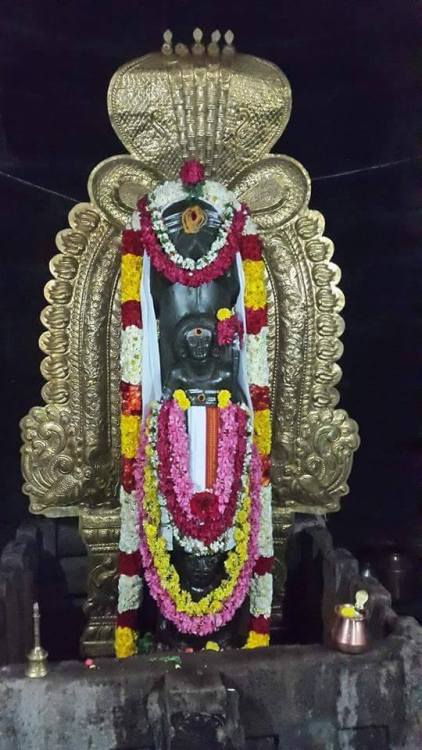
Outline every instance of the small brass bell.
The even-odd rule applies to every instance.
[[[40,642],[40,615],[38,602],[35,602],[33,606],[34,647],[27,656],[27,663],[25,671],[25,676],[32,678],[41,678],[46,676],[48,672],[47,663],[47,659],[48,655],[47,651],[42,648]]]
[[[331,642],[333,647],[340,651],[350,654],[362,653],[368,650],[369,646],[369,638],[365,606],[368,600],[368,594],[364,591],[359,591],[356,595],[355,604],[345,603],[336,605],[335,610],[335,617],[331,632]]]

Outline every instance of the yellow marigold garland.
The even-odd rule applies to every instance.
[[[124,247],[125,239],[123,236],[123,250],[121,258],[120,298],[122,305],[128,302],[136,302],[140,305],[140,289],[142,273],[142,258],[137,252],[136,247]],[[139,437],[140,416],[121,413],[120,420],[121,446],[121,454],[123,459],[133,459],[136,453]],[[134,628],[117,624],[115,631],[114,644],[116,657],[122,659],[137,654],[137,632]],[[125,615],[127,610],[124,605],[119,588],[118,622],[121,614]],[[135,549],[129,549],[125,546],[120,548],[120,554],[135,554]],[[127,529],[121,528],[121,540],[125,533]],[[123,346],[121,352],[121,357],[127,355]],[[126,333],[122,327],[122,340]],[[138,381],[128,381],[134,384],[140,382],[140,376]],[[136,368],[132,366],[131,375]]]
[[[129,253],[122,256],[121,261],[121,302],[123,303],[130,300],[139,301],[140,297],[140,281],[142,270],[142,257]]]
[[[243,267],[245,279],[245,287],[244,302],[245,306],[254,310],[265,307],[267,300],[264,272],[264,263],[262,260],[258,261],[248,259],[243,261]]]
[[[260,455],[269,455],[271,448],[271,424],[270,409],[262,409],[254,412],[254,442]]]
[[[243,266],[245,285],[244,301],[246,310],[247,328],[246,342],[250,344],[250,350],[260,359],[263,353],[257,345],[257,341],[265,342],[267,294],[265,280],[265,262],[257,257],[243,257]],[[263,485],[268,485],[268,461],[271,450],[271,419],[270,410],[257,407],[254,411],[254,432],[253,439],[265,469],[263,479]],[[263,614],[261,604],[257,612],[252,595],[250,599],[251,611],[251,623],[248,637],[244,648],[250,649],[269,645],[269,634],[254,630],[256,614]],[[264,363],[260,361],[250,370],[259,381],[249,383],[250,386],[268,386],[268,376],[261,367]],[[257,572],[254,576],[255,582],[255,591],[261,587],[261,574]],[[271,557],[271,549],[266,545],[261,553],[265,557]],[[271,607],[271,600],[264,616],[268,618],[268,626]],[[262,586],[266,587],[267,583],[262,577]],[[264,512],[264,517],[268,518],[268,512]]]
[[[150,521],[143,521],[143,527],[146,540],[153,562],[162,586],[171,597],[178,611],[193,616],[218,613],[223,608],[225,600],[230,596],[236,584],[240,573],[247,559],[250,528],[249,516],[251,505],[249,494],[245,493],[234,519],[234,537],[236,544],[234,549],[229,553],[225,562],[225,567],[228,577],[215,589],[197,602],[193,601],[190,592],[181,588],[179,575],[171,562],[165,541],[160,535],[160,508],[158,500],[157,483],[151,463],[153,455],[153,447],[147,444],[146,451],[147,460],[144,469],[144,507]]]
[[[252,649],[261,647],[265,647],[269,646],[269,634],[264,634],[258,633],[252,630],[250,630],[248,636],[246,643],[243,647],[245,649]]]
[[[115,632],[115,654],[117,658],[122,659],[135,655],[137,651],[136,646],[136,631],[128,627],[116,627]]]
[[[124,457],[130,459],[135,458],[138,442],[140,418],[141,417],[132,415],[126,415],[122,414],[120,423],[121,427],[121,452]]]
[[[181,409],[185,412],[191,406],[191,402],[186,395],[185,391],[181,389],[176,389],[173,394],[173,398],[174,398]]]
[[[229,390],[223,389],[219,391],[218,390],[217,399],[217,403],[219,408],[223,408],[227,407],[230,402],[231,398],[231,394]]]

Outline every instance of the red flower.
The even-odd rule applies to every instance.
[[[270,620],[261,614],[260,616],[255,617],[251,616],[249,625],[249,629],[254,631],[254,632],[266,635],[269,634],[270,624]]]
[[[140,553],[141,552],[137,551],[129,554],[127,553],[119,552],[118,563],[118,568],[119,574],[123,574],[128,576],[139,575],[141,570],[141,560]]]
[[[260,556],[256,561],[254,570],[254,574],[259,575],[263,575],[267,573],[271,573],[273,567],[274,557],[264,557]]]
[[[131,230],[127,229],[122,232],[122,237],[120,249],[122,254],[128,254],[143,255],[143,250],[140,233],[139,231]]]
[[[261,471],[261,482],[263,486],[267,486],[270,482],[271,459],[269,455],[260,455]]]
[[[243,235],[241,238],[240,252],[243,259],[256,260],[260,260],[262,257],[262,243],[260,239],[257,235]]]
[[[121,413],[125,415],[134,415],[136,416],[140,414],[141,404],[141,387],[137,385],[133,385],[122,381],[120,384],[121,406]]]
[[[248,334],[258,334],[263,327],[267,325],[267,305],[263,308],[259,308],[255,310],[251,308],[245,307],[246,322],[246,329]]]
[[[131,628],[135,630],[138,628],[139,620],[139,612],[138,608],[133,610],[127,610],[121,613],[117,613],[117,627],[127,627]]]
[[[205,176],[204,167],[198,161],[194,160],[187,160],[182,166],[179,172],[179,176],[184,186],[188,187],[193,186],[203,181]]]
[[[121,483],[123,487],[126,492],[131,493],[135,488],[134,466],[135,460],[122,457],[121,462]]]
[[[260,386],[253,384],[250,387],[250,394],[254,411],[264,410],[270,408],[270,401],[269,386]]]
[[[238,319],[234,314],[231,317],[223,320],[217,320],[216,327],[217,342],[219,346],[229,345],[233,342],[236,335],[238,336],[241,344],[243,337],[243,326],[242,321]]]
[[[143,245],[150,258],[152,266],[169,281],[191,287],[196,287],[209,282],[223,275],[232,264],[237,250],[239,235],[242,230],[245,219],[245,214],[241,209],[235,212],[225,244],[214,261],[201,270],[189,271],[174,264],[163,251],[160,244],[155,236],[151,223],[151,219],[145,198],[142,198],[138,203],[141,220],[141,228],[140,233]]]
[[[207,491],[195,493],[190,500],[190,507],[193,515],[203,521],[208,521],[216,516],[218,512],[218,504],[216,496],[212,493]]]
[[[142,328],[141,310],[141,306],[139,302],[135,300],[129,300],[121,304],[121,318],[123,330],[129,326],[132,325]]]

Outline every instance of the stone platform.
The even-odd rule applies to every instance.
[[[197,654],[160,654],[133,658],[121,663],[111,658],[98,660],[96,669],[87,669],[80,661],[51,664],[47,678],[35,680],[24,678],[24,667],[18,664],[0,669],[0,750],[181,750],[221,750],[390,750],[422,748],[422,629],[412,618],[399,618],[389,636],[377,642],[366,655],[347,656],[318,645],[300,646],[278,646],[254,651],[204,652]]]

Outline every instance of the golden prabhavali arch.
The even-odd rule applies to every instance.
[[[164,179],[174,178],[183,160],[195,157],[205,165],[206,174],[228,185],[250,208],[264,243],[269,298],[270,358],[272,381],[274,524],[276,555],[274,617],[281,617],[280,604],[284,578],[283,545],[293,512],[324,514],[338,509],[340,497],[346,494],[353,453],[358,445],[357,424],[341,409],[337,409],[340,368],[343,296],[337,285],[341,272],[331,261],[334,246],[324,235],[324,219],[320,213],[309,209],[310,179],[302,165],[288,156],[269,153],[288,123],[291,107],[290,85],[282,72],[267,61],[234,52],[230,46],[220,51],[215,43],[206,51],[198,41],[191,52],[181,45],[131,61],[120,68],[109,83],[108,108],[112,125],[128,153],[106,159],[92,171],[88,184],[90,203],[77,204],[69,214],[70,227],[59,233],[56,242],[59,253],[49,262],[52,278],[45,287],[46,306],[40,317],[46,329],[39,342],[45,357],[40,368],[46,381],[41,393],[46,405],[32,408],[22,421],[24,492],[29,495],[31,511],[53,517],[79,515],[81,533],[89,549],[88,624],[83,640],[86,654],[111,654],[115,607],[116,562],[119,525],[117,490],[119,479],[119,236],[140,197]]]

